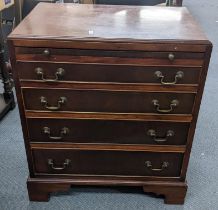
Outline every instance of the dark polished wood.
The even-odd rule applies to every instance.
[[[144,40],[184,40],[182,41],[191,40],[204,40],[208,43],[207,39],[186,8],[156,7],[131,6],[95,5],[76,5],[68,4],[62,5],[45,3],[43,4],[38,4],[34,9],[13,32],[10,37],[16,39],[20,39],[24,38],[33,39],[68,40],[76,39],[83,40],[103,40],[112,39],[115,41],[120,39],[124,41],[129,40],[135,41]],[[68,21],[66,24],[66,17],[68,17]],[[59,20],[58,23],[52,20]],[[42,20],[47,20],[42,22]],[[37,47],[42,47],[38,45]]]
[[[46,57],[49,61],[50,58],[57,59],[58,56],[79,56],[77,57],[83,56],[90,57],[88,56],[94,57],[98,57],[96,58],[100,59],[100,57],[127,58],[150,58],[165,59],[169,60],[169,54],[171,54],[171,52],[159,52],[135,51],[131,50],[127,51],[118,50],[120,51],[114,50],[103,50],[105,51],[92,50],[70,49],[49,48],[45,48],[33,47],[35,48],[27,47],[16,47],[15,50],[16,50],[16,54],[21,57],[26,55],[30,55],[34,56],[34,60],[43,59],[43,61]],[[175,59],[203,59],[204,54],[199,52],[193,53],[195,52],[174,52]]]
[[[165,198],[164,202],[167,204],[184,204],[184,200],[186,195],[187,189],[187,184],[185,183],[178,183],[180,184],[174,183],[166,182],[164,183],[155,183],[149,184],[149,183],[145,186],[143,187],[143,191],[146,192],[151,192],[155,193],[159,195],[164,195],[165,197]]]
[[[58,89],[23,89],[23,93],[25,106],[26,110],[52,111],[50,107],[61,107],[56,110],[52,110],[57,112],[61,111],[92,112],[122,113],[160,113],[164,110],[170,110],[165,113],[167,114],[191,114],[195,98],[195,94],[187,93],[160,93],[156,92],[146,93],[135,92],[109,91],[85,90],[87,91],[80,90]],[[158,107],[154,105],[154,100],[158,100],[158,104],[160,105],[160,111],[157,111]],[[59,101],[61,97],[65,97],[65,102],[59,105],[58,101]],[[178,100],[178,105],[171,108],[174,100]],[[44,97],[46,102],[42,104],[42,97]],[[51,94],[55,97],[50,97]]]
[[[203,95],[204,87],[207,75],[209,65],[212,49],[212,45],[208,45],[205,53],[205,57],[204,70],[201,75],[201,82],[199,83],[200,85],[198,91],[198,96],[195,103],[199,105],[198,106],[196,105],[194,109],[193,118],[193,122],[191,125],[191,126],[188,138],[188,144],[187,146],[185,158],[184,157],[182,171],[183,177],[185,177],[188,168],[188,164],[191,152],[193,141],[194,136],[195,132],[196,124],[198,117],[198,116],[200,109],[201,100]]]
[[[42,81],[36,80],[28,81],[20,80],[20,83],[23,88],[36,88],[42,85],[43,85],[43,88],[57,88],[64,89],[85,90],[111,90],[118,91],[141,92],[162,92],[183,93],[197,93],[198,88],[198,84],[188,85],[183,84],[179,85],[180,84],[174,85],[165,85],[152,83],[142,83],[144,84],[136,83],[121,83],[111,82],[105,83],[97,82],[63,82],[65,81],[57,82]]]
[[[70,119],[56,119],[42,118],[44,119],[36,118],[27,119],[29,133],[29,137],[32,142],[42,141],[45,142],[62,142],[85,143],[99,143],[128,144],[143,144],[166,145],[185,145],[188,133],[189,127],[189,123],[175,122],[171,123],[167,122],[150,122],[128,121],[106,120],[94,120],[90,119],[86,120],[76,119],[68,120]],[[64,135],[62,134],[63,128],[67,128],[68,132]],[[49,128],[50,132],[49,134],[45,132],[45,128]],[[155,136],[151,134],[152,130],[155,132]]]
[[[64,69],[64,75],[58,78],[57,82],[60,81],[60,86],[64,82],[96,82],[101,83],[105,82],[122,83],[140,83],[144,84],[148,83],[153,84],[161,84],[161,79],[159,79],[155,73],[159,71],[163,74],[164,78],[163,82],[168,83],[173,83],[178,72],[183,72],[184,76],[176,82],[174,86],[178,86],[183,84],[188,85],[197,85],[199,81],[199,76],[202,68],[192,67],[173,67],[169,66],[163,67],[129,66],[116,65],[94,64],[93,65],[87,64],[80,64],[58,63],[53,63],[25,62],[18,62],[17,67],[19,69],[19,73],[21,81],[39,81],[51,82],[56,79],[56,74],[59,69]],[[36,70],[40,68],[43,73],[43,78]]]
[[[73,185],[108,185],[141,186],[145,192],[151,192],[165,196],[165,203],[174,204],[183,204],[187,189],[186,174],[199,110],[208,68],[212,46],[199,27],[185,8],[118,6],[88,5],[39,4],[14,31],[9,37],[9,42],[14,77],[30,173],[30,177],[27,182],[29,197],[31,201],[47,201],[51,192],[66,191]],[[51,17],[56,19],[60,21],[51,21]]]
[[[164,152],[169,153],[167,152],[176,153],[184,153],[186,150],[186,146],[180,145],[153,145],[144,145],[136,144],[132,145],[130,144],[123,146],[125,145],[117,144],[102,144],[94,143],[96,144],[91,143],[87,144],[68,143],[62,144],[64,143],[57,143],[55,142],[51,143],[45,142],[47,143],[41,142],[38,142],[34,143],[30,143],[31,149],[51,149],[51,147],[54,149],[65,149],[78,150],[76,149],[83,150],[94,150],[117,151],[136,151],[151,152],[155,151],[160,152]]]
[[[194,44],[190,36],[190,40],[183,40],[164,40],[164,44],[160,39],[152,40],[141,40],[115,39],[111,39],[107,40],[107,39],[102,40],[94,38],[90,39],[77,39],[77,38],[69,40],[58,40],[58,42],[53,42],[51,46],[51,40],[47,38],[41,39],[13,39],[13,33],[8,37],[14,40],[13,42],[15,47],[39,47],[53,48],[78,49],[113,50],[134,50],[141,51],[166,52],[205,52],[206,48],[206,44],[210,44],[209,40],[195,40]]]
[[[18,53],[17,58],[20,61],[39,61],[43,62],[47,61],[54,62],[67,62],[73,64],[87,63],[88,64],[106,64],[119,65],[146,66],[177,66],[181,67],[185,66],[198,67],[202,67],[203,63],[203,59],[176,59],[172,62],[168,60],[170,59],[164,58],[135,58],[105,57],[83,56],[61,56],[61,55],[46,57],[42,55],[37,56],[29,54],[25,55],[19,55]]]
[[[27,182],[27,187],[29,196],[29,200],[32,201],[48,201],[49,199],[50,193],[60,191],[64,192],[70,189],[71,185],[67,183],[58,183],[56,182],[46,183],[46,181],[38,182],[34,180],[30,179],[28,179]]]
[[[81,185],[85,185],[92,186],[90,185],[119,186],[143,186],[143,191],[147,193],[148,192],[152,192],[158,195],[165,195],[165,204],[183,204],[187,190],[187,186],[186,182],[164,181],[149,181],[145,180],[139,181],[130,179],[130,178],[126,179],[117,177],[104,177],[100,178],[94,177],[75,177],[72,179],[65,179],[39,178],[28,178],[27,183],[28,190],[29,194],[30,201],[49,201],[50,193],[60,191],[68,191],[71,186]]]
[[[143,121],[158,121],[179,122],[192,122],[192,118],[193,119],[191,114],[184,114],[179,115],[173,114],[169,115],[159,114],[151,114],[133,113],[129,114],[125,113],[102,113],[90,112],[86,113],[82,112],[60,112],[62,113],[54,112],[48,112],[30,111],[26,111],[25,113],[27,118],[53,118],[51,119],[57,118],[57,113],[59,119],[87,119],[116,120],[122,120]]]
[[[111,151],[103,150],[105,151],[83,150],[73,150],[64,148],[66,149],[43,149],[33,150],[32,152],[35,164],[35,173],[46,174],[70,174],[97,175],[112,175],[135,176],[155,176],[176,177],[180,176],[182,162],[183,158],[183,154],[179,153],[175,153],[139,152],[115,151]],[[146,165],[147,160],[150,162],[151,166]],[[165,168],[164,166],[165,162],[166,164]],[[51,160],[51,163],[48,161]]]

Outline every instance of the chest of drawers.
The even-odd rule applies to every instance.
[[[27,183],[30,201],[47,201],[51,192],[64,191],[75,185],[108,185],[141,186],[145,192],[151,192],[165,196],[165,203],[174,204],[183,204],[187,189],[186,175],[199,109],[211,53],[212,45],[203,34],[189,13],[185,8],[140,7],[126,6],[75,5],[39,4],[10,35],[8,40],[19,108],[30,174]]]

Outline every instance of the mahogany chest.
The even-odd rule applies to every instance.
[[[199,110],[211,52],[212,46],[186,8],[122,6],[54,4],[40,3],[22,22],[12,33],[8,39],[19,108],[30,174],[27,183],[30,201],[47,201],[51,192],[64,191],[75,185],[103,185],[142,186],[145,192],[151,192],[165,196],[165,203],[174,204],[183,204],[187,189],[186,174]]]

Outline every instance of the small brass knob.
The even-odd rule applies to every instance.
[[[45,49],[43,52],[44,55],[49,56],[50,54],[50,53],[49,49]]]
[[[57,76],[56,80],[60,79],[59,78],[59,77],[63,77],[65,73],[65,70],[62,68],[58,68],[56,72],[56,78]]]
[[[172,61],[175,59],[175,55],[172,53],[171,52],[168,56],[168,58],[171,62]]]

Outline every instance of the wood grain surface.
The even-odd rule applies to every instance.
[[[41,39],[43,38],[69,40],[76,39],[86,39],[90,40],[103,39],[152,40],[158,39],[167,40],[207,40],[207,39],[186,8],[154,7],[125,6],[103,5],[85,5],[57,4],[41,3],[33,10],[13,32],[9,38],[24,38]]]

